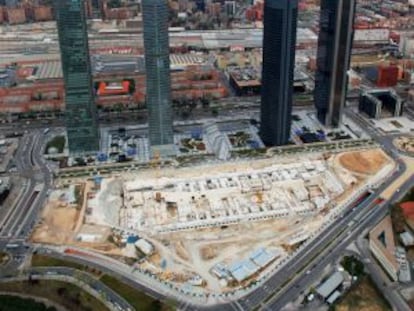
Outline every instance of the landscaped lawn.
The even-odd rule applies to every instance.
[[[109,287],[116,292],[126,300],[138,311],[172,311],[176,309],[173,305],[173,303],[165,304],[149,296],[144,293],[138,291],[132,287],[124,283],[113,277],[108,275],[103,275],[101,281]]]
[[[51,280],[33,280],[31,281],[20,281],[4,282],[0,283],[0,291],[7,291],[17,293],[22,293],[39,297],[43,297],[55,302],[69,310],[84,311],[105,311],[109,309],[100,301],[77,286],[73,284],[61,281]],[[21,310],[32,310],[27,308]]]
[[[42,303],[36,302],[35,300],[28,298],[24,298],[8,295],[1,295],[0,298],[0,311],[21,311],[25,310],[36,311],[55,311],[57,310],[53,307],[47,307]]]
[[[56,148],[57,149],[57,153],[62,153],[64,149],[65,143],[66,140],[64,136],[57,136],[55,137],[47,143],[45,151],[46,151],[47,154],[49,148],[52,147]]]
[[[99,277],[102,273],[98,270],[92,268],[85,265],[80,264],[73,261],[60,259],[45,255],[38,254],[34,254],[32,257],[32,261],[31,263],[33,267],[44,267],[48,266],[59,267],[59,266],[64,267],[74,268],[75,269],[87,272]]]
[[[75,268],[76,269],[83,270],[84,266],[78,263],[70,261],[60,259],[49,256],[37,254],[33,254],[31,263],[33,267],[44,266],[53,266],[58,267],[58,266]]]
[[[172,301],[165,303],[155,299],[142,292],[141,292],[130,286],[122,282],[116,278],[105,274],[103,276],[101,271],[89,267],[72,261],[60,259],[45,255],[37,254],[32,255],[32,266],[60,266],[69,267],[94,274],[96,277],[100,277],[100,281],[105,284],[121,296],[133,306],[136,311],[172,311],[176,309]]]

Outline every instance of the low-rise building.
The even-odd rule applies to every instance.
[[[64,107],[64,93],[62,72],[59,60],[19,63],[15,78],[5,69],[0,72],[0,112],[13,113],[23,113],[31,111],[62,111]],[[94,57],[92,63],[97,92],[96,103],[99,107],[111,107],[118,103],[126,106],[141,105],[145,104],[146,84],[143,57],[129,56],[120,56],[110,57]],[[221,98],[227,96],[228,91],[225,85],[221,82],[218,71],[211,67],[203,66],[201,58],[193,55],[171,55],[172,67],[178,69],[171,72],[172,94],[173,99]],[[112,91],[110,92],[99,90],[99,85],[119,84],[124,85],[127,81],[132,82],[127,89],[123,89],[119,92]]]
[[[407,56],[414,55],[414,36],[412,33],[408,33],[403,35],[400,37],[400,43],[399,47],[401,52],[405,55]]]
[[[342,273],[338,271],[333,274],[316,289],[317,294],[322,298],[325,300],[329,297],[341,286],[344,281],[344,278]]]
[[[7,8],[6,11],[6,20],[7,20],[9,24],[13,25],[14,24],[22,24],[26,22],[27,21],[25,9],[23,8]]]
[[[38,22],[45,21],[50,21],[54,19],[53,14],[52,7],[50,6],[38,6],[33,8],[33,17],[34,21]]]
[[[410,264],[407,258],[406,252],[404,248],[397,245],[396,250],[396,254],[395,252],[396,259],[399,265],[399,271],[398,278],[400,282],[406,283],[411,282],[412,278]]]
[[[398,281],[398,274],[399,266],[397,261],[395,257],[396,249],[393,232],[391,220],[391,216],[386,216],[383,220],[378,223],[369,233],[369,247],[371,251],[374,256],[380,263],[383,268],[387,273],[394,281]]]
[[[153,245],[149,243],[149,242],[144,239],[141,238],[141,239],[134,243],[135,247],[139,249],[140,251],[146,255],[150,255],[154,250],[154,249]]]
[[[401,99],[394,90],[390,89],[372,89],[374,90],[365,91],[360,95],[359,104],[359,111],[367,114],[370,118],[379,119],[383,117],[398,117],[402,115],[403,109],[403,104]]]
[[[401,243],[402,242],[404,246],[413,246],[414,244],[414,235],[410,232],[406,231],[400,234]]]

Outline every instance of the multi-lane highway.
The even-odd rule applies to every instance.
[[[6,210],[1,211],[3,214],[0,221],[0,249],[7,249],[12,255],[12,260],[4,267],[0,268],[0,273],[9,273],[22,262],[28,248],[26,241],[37,221],[38,216],[52,183],[52,175],[43,158],[43,151],[45,144],[45,138],[42,131],[37,129],[33,129],[27,134],[22,137],[14,158],[14,162],[18,174],[22,180],[22,184],[13,186],[19,188],[19,195],[13,205]]]
[[[263,310],[279,310],[290,301],[292,301],[292,297],[297,297],[299,293],[304,291],[310,287],[322,274],[327,265],[335,262],[344,252],[347,246],[356,240],[357,237],[368,228],[372,228],[376,224],[388,213],[388,208],[386,202],[376,206],[372,201],[376,198],[374,197],[363,205],[358,210],[354,211],[339,224],[335,227],[334,232],[329,232],[335,237],[330,241],[326,241],[325,235],[321,235],[322,245],[326,245],[318,253],[312,254],[308,257],[315,256],[313,262],[308,259],[303,259],[309,261],[307,271],[311,271],[311,274],[302,273],[291,283],[281,295],[276,295],[264,306]],[[393,303],[391,304],[397,306],[397,310],[409,310],[409,308],[398,299],[398,304]],[[413,184],[414,179],[412,179],[404,184],[406,188]],[[395,201],[395,197],[391,200]]]

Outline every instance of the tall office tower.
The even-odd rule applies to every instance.
[[[96,108],[94,101],[93,88],[89,52],[84,0],[55,0],[55,4],[61,59],[65,88],[65,102],[66,106],[65,117],[69,148],[70,153],[74,154],[90,152],[99,150],[99,132]]]
[[[260,135],[263,141],[266,146],[275,146],[287,144],[290,137],[292,102],[295,56],[296,34],[297,19],[298,0],[266,0],[264,6],[264,18],[262,80],[261,105],[261,122]]]
[[[161,155],[172,155],[174,150],[171,96],[170,64],[169,55],[169,44],[168,21],[169,10],[167,0],[143,0],[142,5],[144,33],[145,60],[146,74],[146,102],[149,114],[149,140],[153,157],[157,153]]]
[[[347,73],[350,63],[353,35],[353,25],[355,12],[356,0],[322,0],[320,14],[320,30],[318,42],[317,61],[317,71],[315,77],[315,86],[314,97],[317,114],[319,121],[329,127],[336,127],[340,124],[343,110],[345,103],[347,87]]]

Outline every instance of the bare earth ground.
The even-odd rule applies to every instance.
[[[363,311],[390,311],[391,309],[382,297],[374,286],[371,280],[366,276],[358,284],[349,291],[334,308],[335,311],[356,311],[354,310]]]
[[[61,244],[70,243],[73,238],[74,230],[79,217],[79,211],[74,207],[69,206],[61,207],[57,206],[57,204],[51,203],[47,205],[43,212],[42,219],[42,223],[40,227],[36,229],[31,239],[35,242],[47,243],[56,244]]]
[[[81,212],[84,206],[83,202],[80,207],[76,204],[67,202],[64,195],[51,195],[42,213],[42,216],[40,224],[34,232],[31,239],[35,242],[39,242],[55,244],[61,244],[70,243],[74,238],[76,230],[76,227],[82,219],[80,218]],[[86,191],[85,183],[79,185],[79,193],[84,195]],[[85,201],[81,198],[80,203]]]
[[[318,216],[310,217],[301,223],[302,217],[293,217],[285,219],[279,219],[253,223],[247,223],[231,226],[225,229],[215,228],[200,230],[195,235],[193,231],[186,231],[156,236],[148,239],[155,245],[158,251],[159,255],[149,261],[156,266],[160,267],[160,261],[164,262],[165,268],[158,271],[161,276],[165,277],[170,274],[180,274],[185,270],[190,275],[195,273],[207,280],[208,288],[212,290],[219,290],[218,281],[210,274],[209,270],[216,264],[223,261],[228,264],[237,260],[244,258],[248,258],[249,254],[260,247],[264,247],[270,249],[283,248],[283,244],[286,238],[296,233],[305,226],[308,232],[316,230],[321,224],[322,217]],[[161,243],[165,240],[167,243]]]
[[[361,174],[375,174],[387,161],[387,156],[382,150],[378,149],[369,150],[360,152],[351,152],[340,155],[339,160],[340,164],[345,168],[350,171]]]
[[[293,236],[301,232],[309,233],[316,232],[323,223],[325,217],[321,214],[307,216],[294,216],[282,219],[276,219],[259,222],[248,222],[223,228],[212,228],[194,231],[185,231],[145,237],[154,245],[156,252],[148,261],[142,264],[141,268],[148,269],[168,280],[184,281],[196,274],[202,277],[206,284],[206,290],[215,292],[226,290],[210,272],[211,268],[219,262],[230,264],[249,256],[255,250],[261,247],[271,250],[281,250],[282,256],[274,264],[292,250],[284,244]],[[35,242],[44,243],[70,244],[93,249],[111,255],[121,255],[123,251],[105,239],[99,243],[81,243],[74,240],[78,232],[93,232],[93,226],[82,224],[86,208],[85,198],[81,210],[69,206],[59,207],[59,202],[49,201],[43,212],[43,221],[32,237]],[[350,194],[356,187],[391,161],[379,148],[365,151],[345,153],[334,156],[330,164],[339,175],[348,175],[356,181],[348,187],[344,194],[333,201],[339,202]],[[249,165],[232,163],[221,165],[217,167],[204,167],[199,170],[185,168],[180,170],[180,176],[190,178],[201,171],[217,172],[242,170],[243,166],[257,168],[269,165],[269,160],[260,160]],[[177,174],[177,170],[165,169],[164,176],[173,176]],[[152,171],[147,171],[143,176],[157,174]],[[375,309],[363,309],[369,311]]]

